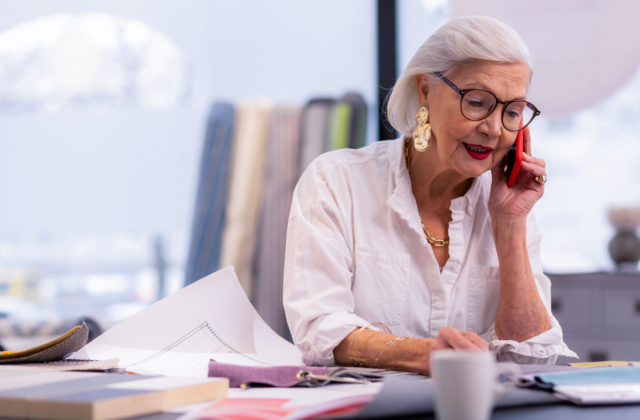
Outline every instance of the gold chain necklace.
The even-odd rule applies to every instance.
[[[421,219],[422,228],[427,240],[432,246],[437,247],[442,247],[446,246],[449,242],[449,240],[443,239],[438,239],[432,236],[426,228],[424,224]],[[409,138],[406,137],[404,147],[405,161],[408,171],[410,171],[409,153],[410,147]]]
[[[449,240],[439,239],[436,238],[431,235],[426,228],[424,224],[421,219],[421,224],[427,240],[430,244],[436,247],[442,247],[446,246],[449,242]]]

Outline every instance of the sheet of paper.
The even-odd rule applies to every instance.
[[[554,387],[554,394],[578,404],[590,405],[611,404],[623,404],[640,402],[640,384],[628,383],[630,384],[604,384],[582,385],[572,385],[558,386]]]
[[[189,420],[215,418],[249,418],[247,414],[251,409],[251,419],[268,419],[281,418],[287,420],[294,420],[313,417],[315,415],[328,412],[329,410],[354,406],[360,407],[373,399],[384,385],[379,382],[366,384],[334,384],[316,388],[297,387],[289,388],[259,387],[244,390],[237,388],[229,388],[228,400],[198,406],[191,409],[178,420]]]
[[[301,354],[296,347],[276,334],[257,313],[247,298],[232,267],[226,267],[198,281],[159,301],[137,314],[117,324],[67,358],[100,360],[118,358],[120,367],[136,372],[176,376],[207,376],[207,365],[209,358],[222,362],[250,365],[301,365]]]

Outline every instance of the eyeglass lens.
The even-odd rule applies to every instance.
[[[462,96],[461,107],[462,114],[467,118],[475,121],[484,119],[493,111],[497,103],[497,99],[490,92],[482,90],[473,89],[468,91]],[[528,102],[524,101],[514,101],[508,103],[502,114],[502,121],[505,127],[509,130],[518,131],[521,127],[521,122],[523,127],[527,126],[534,117],[535,112]]]

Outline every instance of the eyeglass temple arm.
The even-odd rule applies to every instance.
[[[457,93],[462,94],[463,94],[463,91],[458,88],[458,87],[445,77],[442,73],[438,72],[434,72],[434,74],[438,77],[445,83],[457,92]]]

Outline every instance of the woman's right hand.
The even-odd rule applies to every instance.
[[[448,326],[441,329],[435,339],[431,348],[431,351],[443,349],[451,349],[473,351],[488,351],[488,343],[473,332],[467,331],[463,331]]]

